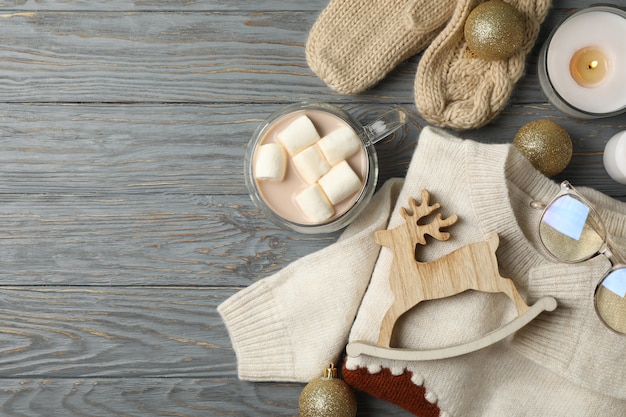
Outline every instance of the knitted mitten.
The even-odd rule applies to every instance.
[[[324,9],[311,29],[306,47],[306,55],[309,66],[319,77],[333,89],[342,93],[358,93],[374,85],[401,62],[421,51],[435,37],[451,16],[456,2],[452,0],[362,0],[331,0],[328,6]]]
[[[532,48],[539,32],[540,26],[548,12],[551,0],[506,0],[523,14],[525,22],[524,44],[513,56],[505,60],[489,61],[469,56],[466,52],[466,43],[464,39],[464,25],[469,13],[482,1],[476,0],[458,0],[457,6],[448,24],[425,51],[418,66],[414,90],[416,106],[424,119],[433,124],[460,130],[478,128],[492,120],[506,105],[516,83],[523,74],[526,57]]]

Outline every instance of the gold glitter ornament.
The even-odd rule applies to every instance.
[[[557,123],[547,120],[536,120],[522,126],[517,133],[513,142],[516,147],[531,163],[534,167],[548,177],[551,177],[561,172],[569,164],[572,154],[572,142],[570,136],[566,130]]]
[[[491,0],[479,5],[471,11],[465,23],[464,33],[469,55],[488,60],[500,60],[509,58],[521,47],[524,41],[525,26],[523,15],[513,6],[501,0]]]
[[[324,372],[323,377],[315,379],[308,383],[304,388],[299,399],[299,407],[300,417],[355,417],[357,408],[354,394],[351,388],[342,380],[337,377],[337,370],[332,362],[329,367]]]

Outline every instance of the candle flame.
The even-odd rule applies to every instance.
[[[600,63],[596,60],[594,60],[590,62],[588,66],[588,69],[595,69],[599,64]]]

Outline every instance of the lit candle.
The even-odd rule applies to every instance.
[[[611,116],[626,110],[626,11],[610,6],[594,6],[577,12],[569,17],[554,30],[544,45],[540,55],[539,76],[543,90],[554,105],[569,115],[582,118],[591,118]]]
[[[598,48],[591,47],[581,49],[575,53],[570,62],[570,71],[573,78],[578,84],[584,87],[591,87],[595,86],[606,79],[609,71],[609,63],[606,57],[606,53]]]
[[[622,131],[613,136],[606,144],[603,156],[603,160],[605,169],[611,178],[620,183],[626,184],[626,131]]]

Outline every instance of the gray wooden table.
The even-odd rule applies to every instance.
[[[332,93],[307,67],[303,49],[309,28],[328,1],[159,0],[10,0],[0,1],[0,199],[0,416],[295,416],[302,385],[290,383],[248,383],[236,379],[236,358],[215,306],[240,289],[335,241],[337,234],[308,237],[277,229],[254,208],[245,190],[242,165],[246,144],[255,127],[269,114],[285,104],[310,99],[336,103],[364,119],[379,113],[387,104],[398,103],[410,110],[411,124],[398,136],[378,144],[382,181],[404,174],[423,122],[413,105],[412,88],[418,56],[403,64],[379,86],[357,97]],[[626,115],[592,122],[567,118],[546,101],[537,79],[535,51],[508,107],[490,126],[460,135],[486,142],[510,142],[523,123],[545,117],[561,123],[571,133],[576,151],[570,166],[559,178],[569,178],[574,184],[592,186],[620,199],[626,199],[626,187],[612,181],[603,170],[602,154],[605,143],[615,133],[626,128]],[[359,416],[405,416],[407,412],[359,393]],[[542,30],[541,40],[563,16],[594,1],[556,0]]]

